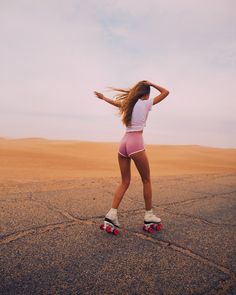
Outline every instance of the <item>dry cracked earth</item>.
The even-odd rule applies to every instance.
[[[236,182],[236,173],[187,175],[177,176],[160,176],[153,179],[153,195],[154,211],[162,219],[164,226],[161,232],[156,232],[152,235],[142,230],[144,211],[141,180],[134,178],[119,210],[119,219],[122,226],[121,232],[117,237],[102,231],[98,228],[103,220],[104,214],[109,210],[112,196],[119,179],[115,177],[105,178],[83,178],[58,181],[0,184],[1,222],[0,245],[1,254],[0,260],[0,294],[158,294],[170,295],[201,294],[211,295],[224,294],[236,294]]]

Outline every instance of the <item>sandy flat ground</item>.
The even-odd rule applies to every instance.
[[[56,179],[67,179],[79,177],[96,177],[119,176],[119,169],[117,159],[117,155],[118,143],[99,143],[72,141],[60,141],[41,139],[0,139],[0,182],[2,183],[15,181],[20,182]],[[149,158],[152,176],[195,174],[236,172],[236,149],[229,149],[205,147],[196,145],[145,145]],[[137,175],[137,172],[133,164],[132,171],[133,175]]]

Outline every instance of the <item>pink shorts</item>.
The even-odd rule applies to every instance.
[[[130,157],[130,155],[134,154],[141,151],[145,150],[144,145],[143,137],[142,135],[142,131],[140,132],[126,132],[122,139],[121,139],[118,153],[124,157]]]

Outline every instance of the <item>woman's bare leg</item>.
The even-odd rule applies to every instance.
[[[135,164],[140,174],[143,184],[143,193],[145,202],[145,206],[146,210],[148,210],[152,209],[152,190],[150,177],[150,173],[149,162],[145,151],[142,151],[131,155],[131,157]]]
[[[125,193],[129,186],[131,177],[131,172],[130,165],[131,159],[129,158],[122,157],[119,153],[118,155],[118,159],[121,175],[121,183],[117,188],[114,195],[112,203],[112,208],[113,208],[117,209]]]

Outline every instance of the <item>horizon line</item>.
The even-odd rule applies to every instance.
[[[0,136],[0,140],[28,140],[55,141],[62,141],[67,142],[71,141],[83,143],[92,143],[97,144],[95,143],[112,144],[116,144],[120,142],[118,141],[100,141],[90,140],[70,139],[61,139],[57,138],[37,137],[6,137]],[[145,143],[145,145],[150,146],[180,146],[199,147],[208,148],[227,149],[236,150],[236,147],[222,147],[205,145],[197,144],[176,144],[156,143]]]

